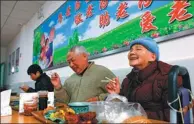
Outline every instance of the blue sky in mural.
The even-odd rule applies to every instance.
[[[155,2],[153,1],[151,6],[147,9],[143,9],[142,11],[139,10],[137,6],[138,1],[126,1],[128,4],[127,13],[128,11],[129,15],[127,18],[123,19],[116,20],[116,14],[117,6],[118,8],[120,2],[118,1],[109,1],[108,7],[104,10],[100,10],[99,7],[99,1],[91,1],[87,3],[85,1],[81,1],[81,6],[79,10],[75,12],[75,2],[73,1],[68,1],[63,5],[53,14],[44,22],[41,28],[42,32],[44,32],[47,37],[51,28],[51,27],[55,27],[55,37],[53,43],[54,41],[54,49],[60,48],[68,45],[68,41],[69,39],[72,35],[74,30],[77,29],[77,30],[79,34],[79,40],[81,41],[90,38],[97,37],[106,32],[111,30],[128,21],[136,17],[141,15],[144,11],[149,10],[153,10],[161,6],[163,6],[173,1],[159,1]],[[111,19],[110,21],[110,25],[107,25],[109,26],[103,28],[99,28],[99,19],[99,15],[105,12],[106,9],[110,13],[109,14]],[[77,26],[75,25],[74,21],[74,17],[78,12],[82,13],[82,18],[84,21]],[[93,4],[93,16],[87,19],[86,18],[85,14],[87,8],[89,4]],[[68,6],[71,6],[71,16],[70,16],[66,18],[65,16],[66,10]],[[58,23],[58,14],[62,11],[63,19],[62,23]]]

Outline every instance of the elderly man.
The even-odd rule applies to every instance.
[[[157,44],[153,39],[149,38],[142,38],[131,42],[130,46],[130,50],[128,55],[129,63],[133,68],[132,70],[126,77],[123,81],[120,90],[120,84],[118,78],[113,78],[113,79],[116,83],[109,82],[106,87],[107,91],[110,93],[118,93],[123,96],[127,97],[128,101],[131,102],[136,102],[140,103],[145,110],[149,118],[153,119],[169,121],[169,106],[167,105],[168,93],[168,74],[172,66],[159,60],[159,49]],[[178,76],[178,85],[181,86],[182,82],[182,78]]]
[[[78,102],[89,101],[87,102],[93,101],[104,100],[107,95],[107,90],[106,92],[105,85],[108,83],[101,81],[105,79],[105,77],[114,78],[115,76],[110,70],[103,66],[94,64],[94,62],[89,62],[88,59],[88,54],[83,46],[73,46],[75,47],[71,48],[67,55],[67,61],[69,65],[71,68],[75,73],[70,76],[65,82],[63,88],[58,74],[55,73],[51,76],[51,80],[54,86],[55,90],[55,94],[57,101],[63,102],[65,103],[74,102]]]

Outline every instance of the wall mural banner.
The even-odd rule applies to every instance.
[[[77,45],[81,45],[85,46],[87,50],[90,54],[90,59],[91,59],[124,51],[129,49],[130,42],[141,37],[145,37],[148,36],[156,39],[157,42],[179,37],[184,35],[193,34],[194,32],[194,1],[184,0],[185,1],[176,0],[160,1],[152,0],[148,1],[144,0],[138,0],[134,1],[130,0],[126,1],[119,1],[101,0],[99,1],[83,0],[75,1],[68,1],[65,3],[49,17],[38,27],[34,31],[33,54],[33,63],[39,64],[42,68],[46,70],[61,67],[67,65],[66,60],[66,56],[68,51],[72,46]]]

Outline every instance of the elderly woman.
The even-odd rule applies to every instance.
[[[167,105],[168,93],[168,74],[172,66],[159,60],[159,49],[157,44],[153,39],[149,38],[142,38],[131,42],[130,46],[130,50],[128,55],[129,65],[133,67],[132,71],[127,75],[126,76],[122,83],[121,87],[120,89],[120,84],[118,78],[116,78],[112,79],[117,83],[111,82],[109,82],[106,86],[107,91],[110,93],[116,93],[124,96],[127,97],[128,101],[131,102],[137,102],[141,104],[141,105],[145,110],[148,116],[148,118],[153,119],[168,121],[169,121],[169,106]],[[182,86],[182,78],[178,76],[178,86]]]

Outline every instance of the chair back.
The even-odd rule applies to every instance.
[[[193,123],[193,118],[192,109],[191,109],[183,114],[182,115],[179,111],[181,107],[182,108],[189,106],[190,102],[192,103],[192,99],[190,95],[191,88],[190,79],[188,71],[185,67],[182,67],[175,65],[171,68],[168,78],[168,98],[168,103],[173,103],[169,105],[172,107],[170,108],[174,108],[170,110],[170,123]],[[178,76],[182,76],[183,82],[183,86],[179,88],[178,89],[177,83],[178,85],[177,80]]]

